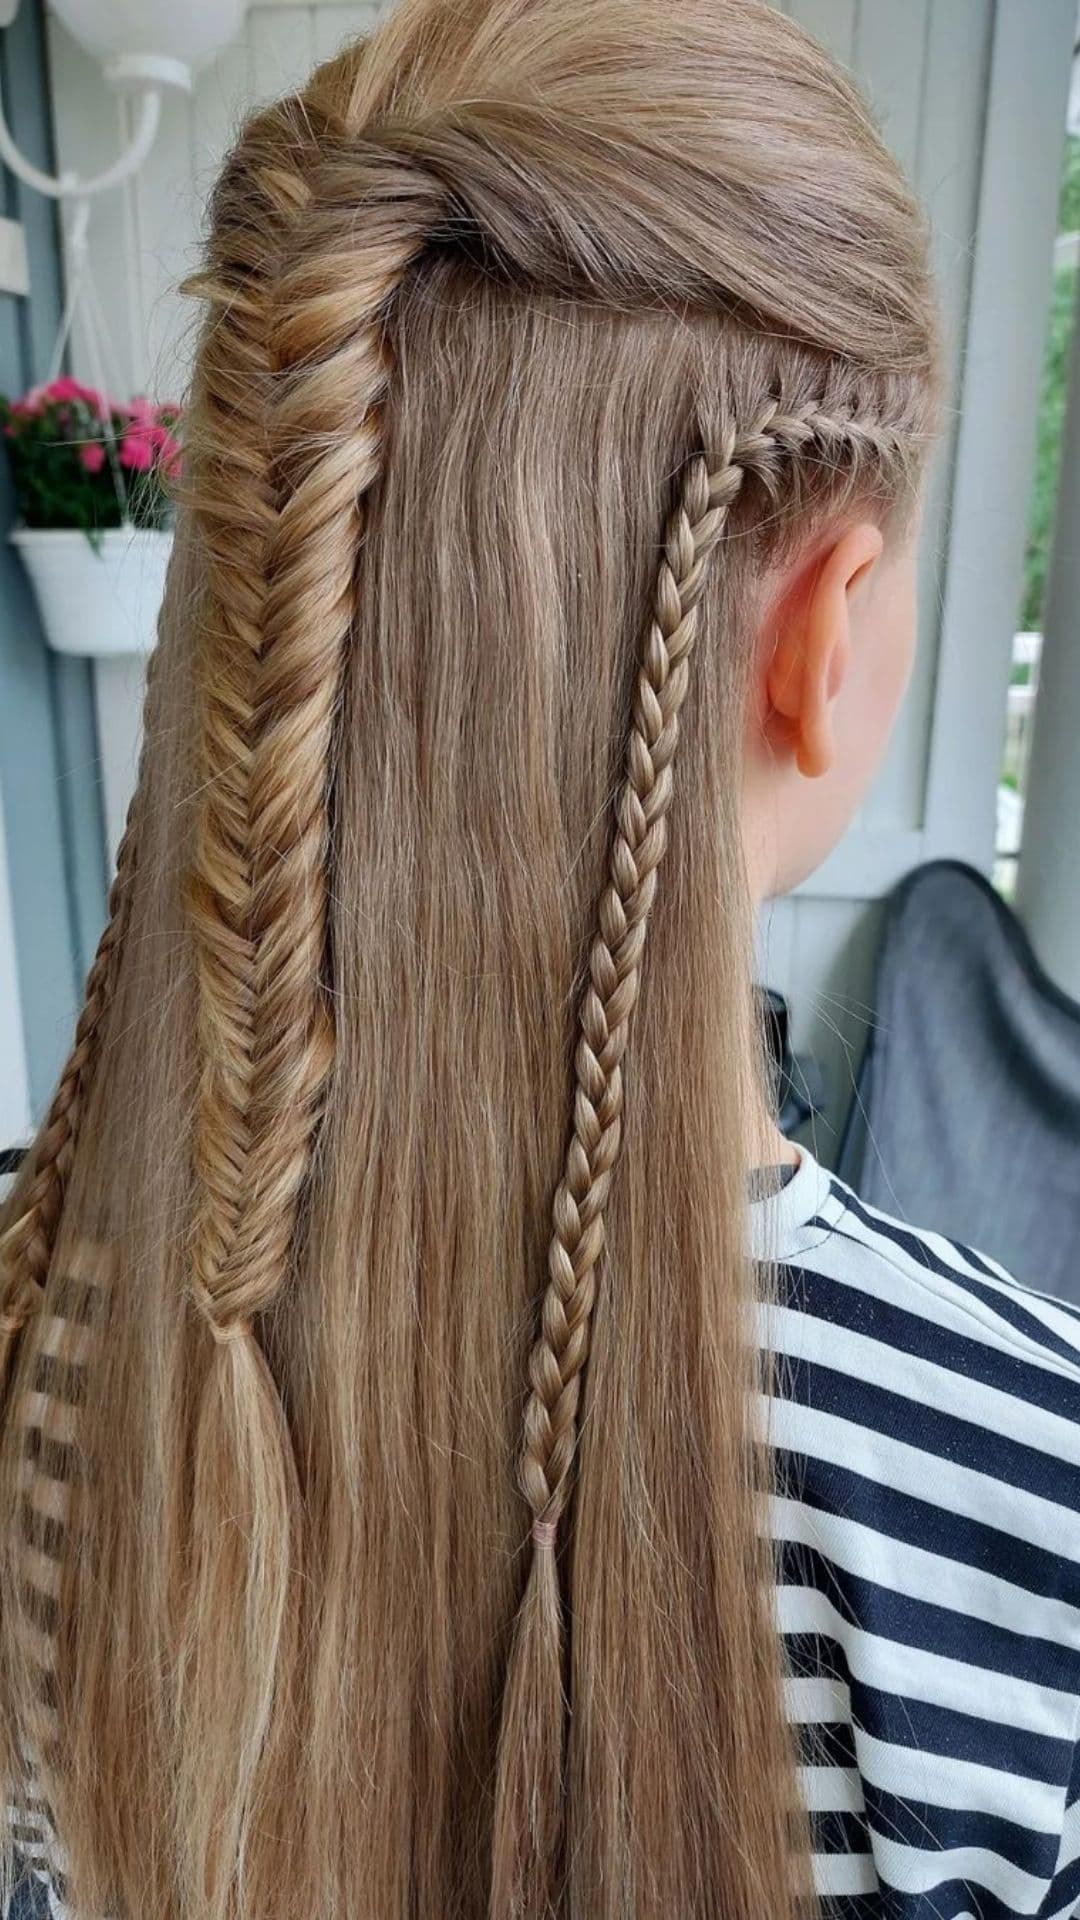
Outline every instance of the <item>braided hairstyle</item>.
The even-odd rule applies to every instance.
[[[249,128],[219,189],[212,247],[218,268],[193,284],[211,303],[191,426],[193,504],[204,533],[212,610],[204,630],[201,815],[188,899],[199,969],[202,1072],[194,1147],[200,1205],[193,1246],[192,1294],[215,1342],[196,1434],[194,1574],[186,1654],[189,1727],[183,1750],[202,1772],[201,1795],[215,1830],[189,1831],[193,1884],[208,1914],[222,1915],[274,1708],[273,1673],[287,1661],[282,1639],[296,1628],[292,1583],[298,1487],[280,1399],[253,1324],[274,1303],[291,1269],[299,1211],[335,1044],[327,950],[329,764],[354,607],[355,555],[382,455],[381,413],[389,373],[380,324],[388,300],[424,242],[427,193],[390,160],[334,162],[335,135],[314,98],[287,102]],[[241,1516],[249,1553],[244,1624],[251,1657],[237,1661],[235,1643],[204,1631],[235,1590],[235,1525]],[[360,197],[366,212],[366,249],[339,251],[342,217]],[[206,1753],[222,1757],[220,1793],[206,1791]],[[218,1802],[232,1808],[233,1831],[222,1831]]]
[[[745,1432],[741,1156],[752,1069],[732,782],[753,593],[769,560],[855,501],[887,513],[914,493],[933,419],[934,327],[920,222],[855,93],[795,27],[747,0],[584,0],[403,0],[371,43],[344,53],[242,130],[212,199],[182,501],[203,576],[188,628],[195,761],[157,800],[158,845],[182,872],[183,961],[131,952],[131,899],[153,883],[134,859],[147,801],[141,779],[75,1047],[5,1232],[0,1327],[9,1342],[46,1295],[87,1093],[120,968],[176,998],[162,1014],[175,1094],[138,1091],[121,1133],[119,1068],[100,1100],[130,1148],[96,1387],[81,1414],[93,1469],[59,1696],[75,1758],[56,1800],[79,1897],[181,1920],[378,1917],[790,1920],[805,1885],[805,1845],[792,1849],[791,1766]],[[186,1155],[163,1227],[149,1201],[152,1142],[171,1111]],[[124,1774],[124,1814],[106,1813],[91,1726]],[[142,1624],[143,1593],[165,1596],[174,1638]],[[132,1707],[102,1650],[108,1641],[140,1680]],[[150,1502],[166,1543],[132,1538],[131,1515]],[[627,1634],[639,1654],[633,1678],[618,1671]],[[663,985],[676,952],[686,1005]],[[710,848],[689,823],[723,821]]]
[[[26,1323],[39,1311],[64,1204],[66,1187],[87,1097],[110,1012],[133,887],[138,845],[137,819],[143,768],[142,759],[119,848],[107,905],[106,923],[85,983],[83,1006],[77,1020],[74,1042],[48,1110],[6,1211],[0,1235],[0,1393],[7,1379],[13,1348]],[[146,702],[147,723],[152,719],[152,690],[148,683]]]
[[[748,476],[756,478],[774,503],[781,494],[792,461],[809,455],[856,464],[869,454],[887,458],[901,437],[895,425],[837,417],[813,400],[793,413],[771,398],[744,428],[730,427],[713,471],[701,454],[689,460],[667,528],[635,685],[623,778],[616,798],[608,878],[599,899],[596,930],[579,1011],[572,1116],[563,1171],[554,1195],[547,1286],[542,1299],[539,1334],[530,1358],[520,1483],[532,1515],[530,1576],[516,1624],[502,1724],[493,1911],[538,1919],[557,1911],[568,1699],[564,1688],[563,1615],[556,1561],[557,1531],[570,1499],[591,1323],[605,1242],[605,1211],[623,1137],[623,1065],[640,986],[649,918],[656,896],[674,787],[674,763],[709,564]]]

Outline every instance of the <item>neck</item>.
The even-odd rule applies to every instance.
[[[782,1134],[771,1114],[762,1109],[754,1134],[752,1156],[752,1164],[757,1166],[782,1165],[798,1165],[800,1158],[799,1149]]]

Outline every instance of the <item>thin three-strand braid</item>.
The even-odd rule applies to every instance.
[[[491,1913],[521,1920],[544,1920],[557,1910],[566,1710],[561,1599],[555,1553],[556,1529],[568,1499],[597,1270],[604,1244],[604,1211],[621,1143],[624,1057],[640,979],[648,920],[666,843],[675,753],[708,564],[744,478],[733,443],[714,476],[701,456],[691,460],[667,532],[637,679],[609,867],[579,1020],[572,1122],[561,1179],[556,1190],[540,1335],[532,1352],[520,1479],[533,1516],[530,1576],[517,1620],[508,1670],[500,1736]]]
[[[625,1056],[641,980],[647,930],[667,841],[676,749],[709,564],[748,476],[771,498],[778,496],[783,475],[798,459],[828,459],[843,446],[849,460],[880,455],[895,435],[870,419],[849,421],[814,400],[796,410],[770,398],[745,428],[732,428],[713,470],[701,455],[690,460],[666,534],[637,676],[608,870],[579,1013],[571,1122],[562,1173],[555,1192],[539,1334],[531,1353],[520,1479],[532,1517],[530,1573],[516,1624],[504,1698],[497,1793],[492,1902],[492,1919],[543,1920],[558,1910],[566,1716],[564,1622],[556,1553],[558,1525],[569,1503],[592,1315],[605,1242],[605,1212],[622,1140]]]
[[[610,860],[579,1018],[572,1125],[562,1176],[554,1197],[541,1332],[531,1357],[521,1482],[534,1516],[534,1542],[541,1553],[549,1548],[568,1497],[597,1268],[604,1247],[604,1212],[621,1143],[624,1057],[639,989],[648,922],[667,840],[667,817],[673,793],[673,764],[708,563],[743,480],[743,468],[730,457],[713,476],[700,456],[688,468],[679,504],[669,524],[637,681]]]
[[[533,1541],[541,1551],[553,1546],[555,1529],[568,1501],[589,1327],[604,1239],[604,1212],[621,1143],[624,1057],[639,988],[648,922],[667,840],[667,818],[673,794],[673,765],[708,563],[749,474],[771,495],[785,465],[817,447],[823,458],[841,442],[881,453],[882,429],[872,422],[847,421],[814,404],[794,413],[769,400],[746,431],[734,431],[714,472],[699,455],[687,469],[681,499],[669,523],[634,694],[623,781],[616,800],[614,837],[579,1017],[572,1119],[563,1172],[554,1196],[547,1285],[542,1304],[540,1334],[531,1356],[521,1475],[524,1493],[534,1516]]]
[[[604,1241],[604,1212],[621,1140],[624,1056],[639,985],[648,922],[667,839],[667,817],[673,793],[673,764],[708,563],[746,478],[752,474],[769,495],[776,491],[784,466],[818,448],[822,458],[839,446],[881,457],[885,430],[873,421],[846,420],[814,403],[792,412],[769,400],[746,430],[734,432],[714,472],[700,456],[688,466],[681,501],[669,524],[635,692],[623,783],[618,796],[608,881],[599,904],[597,929],[579,1019],[572,1126],[562,1176],[556,1191],[540,1336],[532,1352],[521,1483],[534,1516],[534,1540],[545,1549],[567,1504],[583,1372],[588,1354],[588,1328]]]

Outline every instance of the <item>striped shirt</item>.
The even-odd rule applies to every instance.
[[[1064,1920],[1080,1908],[1080,1313],[1021,1287],[986,1259],[935,1234],[916,1232],[869,1207],[806,1155],[786,1188],[752,1207],[755,1253],[780,1261],[774,1305],[763,1309],[764,1343],[776,1357],[776,1385],[767,1416],[777,1469],[772,1518],[790,1717],[797,1723],[819,1889],[836,1920]]]
[[[1080,1318],[1071,1307],[1019,1287],[989,1260],[931,1233],[919,1233],[868,1207],[805,1152],[789,1184],[751,1206],[754,1256],[777,1263],[775,1298],[762,1312],[762,1342],[776,1359],[776,1382],[765,1412],[777,1468],[772,1518],[789,1713],[797,1728],[823,1910],[838,1920],[1061,1920],[1080,1913]],[[63,1905],[63,1859],[44,1807],[30,1798],[11,1810],[23,1852],[48,1891],[54,1920],[73,1920]],[[42,1392],[34,1418],[48,1425],[49,1393]]]

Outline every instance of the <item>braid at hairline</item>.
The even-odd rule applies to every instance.
[[[574,1115],[562,1176],[556,1189],[541,1333],[532,1351],[521,1480],[533,1517],[530,1574],[515,1625],[507,1670],[499,1738],[490,1912],[491,1920],[547,1920],[557,1910],[567,1700],[563,1691],[564,1629],[554,1546],[557,1522],[566,1500],[597,1263],[603,1244],[603,1213],[621,1141],[622,1061],[639,980],[647,922],[666,839],[665,818],[672,792],[671,767],[708,562],[743,480],[731,442],[721,469],[712,477],[700,455],[687,467],[678,504],[669,521],[637,682],[610,863],[580,1016],[575,1063]]]
[[[782,466],[817,446],[881,455],[897,436],[869,421],[847,421],[814,403],[795,413],[770,399],[745,431],[732,428],[720,462],[711,473],[702,455],[691,460],[667,531],[637,681],[609,865],[579,1018],[572,1120],[562,1175],[555,1193],[540,1334],[532,1350],[519,1479],[532,1515],[530,1573],[518,1615],[507,1672],[500,1732],[490,1920],[547,1920],[556,1907],[567,1702],[563,1689],[564,1625],[555,1549],[559,1522],[568,1502],[598,1265],[605,1242],[604,1213],[621,1144],[624,1058],[639,988],[648,919],[666,844],[674,757],[709,561],[749,474],[775,494]]]
[[[554,1195],[548,1283],[541,1309],[541,1332],[532,1354],[521,1473],[524,1494],[533,1512],[537,1550],[546,1551],[568,1500],[582,1372],[586,1363],[597,1266],[604,1247],[604,1210],[621,1141],[622,1064],[638,990],[647,923],[666,842],[666,817],[672,794],[672,764],[706,564],[744,480],[751,473],[773,490],[782,464],[804,454],[812,444],[883,453],[896,437],[872,421],[846,420],[813,404],[798,412],[785,412],[771,400],[746,431],[732,432],[724,458],[711,474],[700,457],[690,465],[680,506],[669,526],[637,686],[607,883],[598,908],[599,929],[590,958],[590,977],[582,1002],[575,1062],[574,1112],[562,1177]]]

